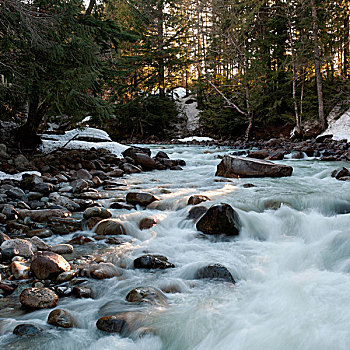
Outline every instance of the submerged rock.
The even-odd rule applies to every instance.
[[[134,266],[135,268],[154,269],[162,269],[173,268],[176,266],[175,265],[169,262],[167,257],[159,255],[152,255],[148,254],[140,257],[134,260]]]
[[[272,162],[245,157],[233,156],[225,155],[223,159],[217,167],[216,176],[220,176],[232,178],[249,177],[280,177],[291,176],[293,171],[292,167],[284,165],[276,164]]]
[[[337,169],[332,172],[331,176],[339,180],[345,177],[349,177],[350,176],[350,172],[347,168],[343,167]]]
[[[22,291],[20,298],[20,303],[26,307],[39,309],[52,308],[57,305],[58,299],[57,295],[51,290],[47,288],[27,288]]]
[[[31,324],[19,324],[21,325],[17,325],[13,331],[13,335],[14,334],[18,336],[35,336],[41,333],[42,331],[43,330],[39,327]]]
[[[93,264],[81,270],[81,276],[86,277],[91,277],[97,279],[107,279],[122,275],[120,274],[122,273],[118,270],[116,266],[111,263],[102,263],[98,264]]]
[[[209,235],[219,235],[224,234],[230,236],[234,236],[239,235],[239,219],[237,214],[232,207],[228,204],[223,203],[214,205],[208,209],[204,215],[200,218],[196,225],[197,229],[202,232]]]
[[[140,230],[145,230],[149,229],[155,225],[156,225],[156,220],[152,218],[144,218],[140,221],[139,226]]]
[[[99,318],[96,324],[97,328],[100,330],[110,333],[117,333],[121,335],[126,336],[130,333],[130,329],[127,316],[129,312],[127,312],[119,314],[110,316],[106,316]]]
[[[74,319],[71,314],[67,311],[62,309],[56,309],[52,311],[51,311],[49,315],[47,320],[48,324],[50,324],[58,327],[67,328],[71,328],[73,327],[75,323]]]
[[[38,253],[34,259],[31,264],[31,269],[35,276],[39,279],[49,279],[56,278],[60,273],[70,271],[71,267],[69,263],[60,255],[53,252],[46,251],[44,252]]]
[[[226,267],[220,264],[213,264],[211,265],[205,266],[199,269],[196,273],[194,277],[196,279],[216,279],[221,280],[235,284],[235,283],[234,279],[232,275]]]
[[[208,209],[206,207],[202,206],[195,206],[191,208],[188,213],[187,219],[191,219],[195,221],[195,223],[199,219],[206,213]]]
[[[163,292],[157,288],[153,287],[137,287],[129,292],[126,297],[127,302],[138,303],[142,303],[159,304],[166,305],[167,303],[167,299]]]
[[[188,200],[187,204],[190,205],[197,205],[201,203],[206,201],[210,201],[210,198],[206,196],[202,195],[192,195]]]

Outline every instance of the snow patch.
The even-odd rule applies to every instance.
[[[189,142],[193,141],[204,142],[209,141],[213,141],[215,140],[209,137],[204,137],[194,136],[190,136],[192,137],[181,138],[183,139],[179,139],[176,141],[183,142]]]
[[[21,181],[23,177],[24,174],[41,176],[41,173],[37,171],[25,171],[20,173],[14,174],[8,174],[4,172],[0,171],[0,181],[3,180],[14,180]]]
[[[88,128],[76,129],[67,132],[63,135],[54,135],[46,134],[42,135],[42,140],[41,151],[44,153],[49,153],[59,148],[70,149],[81,149],[88,150],[93,148],[98,149],[103,148],[108,150],[112,153],[120,157],[122,156],[122,152],[126,150],[128,147],[117,142],[113,142],[108,134],[104,131],[99,129],[86,127]],[[68,143],[66,142],[71,141]]]
[[[329,121],[329,125],[328,128],[318,137],[332,135],[332,139],[335,140],[341,140],[346,139],[349,143],[350,139],[350,108],[348,111],[344,113],[341,117],[336,120],[333,120]]]
[[[62,135],[48,134],[43,134],[41,138],[46,139],[60,141],[68,141],[74,138],[74,140],[84,140],[89,139],[89,141],[98,141],[96,142],[103,141],[112,141],[110,137],[107,132],[104,131],[99,129],[87,127],[84,128],[71,130]]]

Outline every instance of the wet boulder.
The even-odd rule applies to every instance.
[[[72,245],[68,244],[58,244],[58,245],[51,246],[49,250],[57,254],[72,254],[74,253],[74,249]]]
[[[187,217],[187,219],[191,219],[196,222],[206,213],[208,209],[206,207],[202,206],[193,206],[189,211]]]
[[[75,324],[74,318],[72,316],[68,311],[61,309],[56,309],[52,311],[51,311],[49,315],[47,320],[48,324],[63,328],[72,328]]]
[[[57,295],[51,290],[47,288],[27,288],[22,291],[20,298],[20,303],[25,307],[37,309],[53,308],[57,305],[58,299]]]
[[[93,217],[99,217],[103,219],[107,219],[111,217],[112,217],[112,213],[107,209],[102,207],[90,207],[85,210],[83,214],[84,219],[86,219],[86,220]]]
[[[258,177],[280,177],[291,176],[293,171],[292,167],[285,165],[276,164],[272,162],[263,160],[254,159],[246,157],[233,156],[225,155],[221,162],[217,167],[216,176],[219,176],[231,178]]]
[[[121,273],[117,267],[111,263],[100,263],[98,264],[93,264],[89,266],[84,268],[80,271],[80,275],[83,277],[90,277],[96,279],[109,279],[114,277],[121,276]]]
[[[159,200],[155,196],[149,193],[143,192],[129,192],[126,197],[127,204],[128,203],[133,205],[137,205],[146,206],[153,202]]]
[[[169,159],[169,156],[164,151],[160,151],[156,154],[155,158],[165,159]]]
[[[199,269],[196,273],[194,277],[196,279],[200,279],[221,280],[235,284],[234,278],[233,277],[229,270],[224,266],[220,264],[212,264],[203,267]]]
[[[123,336],[127,336],[130,332],[130,328],[127,315],[128,315],[128,312],[124,312],[126,313],[121,313],[116,315],[106,316],[99,318],[96,324],[97,328],[100,330],[110,333],[115,333],[119,334]]]
[[[13,275],[16,280],[26,279],[30,279],[29,278],[30,267],[29,264],[24,262],[18,261],[13,261],[11,264],[10,268]]]
[[[113,209],[120,209],[131,210],[136,208],[132,205],[126,203],[115,201],[117,202],[113,202],[110,204],[110,208]]]
[[[121,165],[122,169],[125,173],[130,174],[139,173],[143,171],[139,168],[139,167],[129,163],[125,163]]]
[[[77,298],[93,298],[93,290],[89,287],[79,286],[75,286],[72,290],[72,294]]]
[[[41,238],[47,238],[52,236],[53,234],[53,233],[50,229],[44,228],[40,229],[37,229],[31,230],[28,232],[26,234],[27,237],[36,237],[34,236]]]
[[[95,233],[98,235],[122,235],[126,233],[126,232],[123,226],[119,221],[111,219],[106,219],[101,221],[100,221],[95,229]]]
[[[134,260],[134,267],[140,269],[138,268],[149,269],[162,269],[173,268],[176,266],[175,265],[169,262],[167,257],[159,255],[152,255],[148,254],[140,257]]]
[[[41,333],[42,331],[43,330],[39,327],[32,324],[18,324],[13,331],[13,334],[23,337],[23,336],[28,337],[35,336]]]
[[[167,303],[167,299],[163,292],[157,288],[153,287],[137,287],[129,292],[126,297],[126,301],[133,303],[142,303],[157,304],[166,305]]]
[[[340,179],[344,177],[348,177],[350,176],[350,172],[347,168],[343,167],[336,169],[332,172],[331,176],[339,180]]]
[[[210,198],[206,196],[202,195],[192,195],[188,200],[187,205],[197,205],[201,203],[206,201],[210,201]]]
[[[134,162],[135,160],[136,165],[142,166],[142,169],[145,170],[152,170],[155,168],[156,164],[155,160],[149,156],[143,153],[135,153],[134,157],[133,155]]]
[[[249,156],[250,158],[259,159],[264,159],[268,157],[269,155],[269,151],[265,149],[261,150],[260,150],[249,152]]]
[[[70,271],[71,267],[69,263],[60,255],[53,252],[46,251],[37,254],[37,255],[33,260],[31,264],[31,269],[34,274],[37,278],[42,280],[56,278],[60,273]]]
[[[230,236],[234,236],[239,235],[239,219],[237,214],[234,210],[229,204],[222,203],[214,205],[208,209],[206,213],[200,218],[196,225],[197,230],[209,235],[219,235],[224,234]]]
[[[149,229],[155,225],[156,225],[156,220],[152,218],[144,218],[140,221],[139,226],[140,230],[145,230]]]

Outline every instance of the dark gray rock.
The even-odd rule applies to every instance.
[[[194,278],[197,279],[209,279],[222,280],[228,282],[235,283],[234,279],[233,279],[232,275],[226,267],[220,264],[210,264],[212,265],[205,266],[199,269],[196,273]]]
[[[169,262],[167,257],[159,255],[152,255],[148,254],[140,257],[134,260],[134,267],[136,268],[151,269],[162,269],[173,268],[176,266],[175,265]]]

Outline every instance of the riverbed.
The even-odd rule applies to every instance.
[[[128,242],[117,247],[100,242],[92,243],[79,249],[113,263],[123,270],[122,276],[100,281],[89,280],[88,285],[94,289],[94,299],[61,298],[58,307],[70,311],[78,326],[69,330],[54,328],[47,324],[48,309],[26,313],[10,307],[0,313],[0,348],[5,349],[34,349],[57,350],[79,349],[220,350],[264,350],[325,350],[348,349],[350,342],[350,213],[350,182],[337,180],[331,177],[331,171],[341,166],[347,166],[346,162],[324,162],[311,158],[299,160],[288,159],[278,162],[294,167],[293,176],[284,178],[230,179],[215,177],[216,166],[220,161],[219,157],[233,150],[226,148],[179,145],[150,146],[153,154],[162,149],[173,159],[184,159],[187,164],[182,171],[155,171],[129,175],[124,178],[125,185],[109,194],[110,198],[121,197],[133,190],[150,192],[160,198],[146,209],[130,210],[112,210],[113,216],[122,222],[127,232]],[[194,221],[187,219],[189,208],[187,201],[192,194],[207,195],[211,201],[200,204],[209,207],[215,203],[228,203],[237,211],[241,224],[240,236],[233,238],[208,238],[197,232]],[[138,331],[126,338],[101,332],[96,327],[96,320],[101,316],[140,309],[143,327],[148,330],[143,337]],[[139,286],[153,286],[167,291],[168,306],[130,306],[124,299],[130,290]],[[236,281],[235,285],[225,282],[193,279],[198,268],[212,263],[219,263],[227,267]],[[135,270],[132,261],[144,253],[165,255],[176,267],[162,271]],[[19,338],[11,333],[15,325],[26,322],[36,324],[44,329],[44,333],[32,338]],[[142,231],[137,227],[140,220],[147,217],[156,219],[157,224],[150,229]],[[46,238],[49,243],[66,243],[73,235]],[[108,208],[109,199],[99,201]],[[93,236],[91,231],[84,231],[85,235]],[[255,186],[247,188],[242,186],[249,183]]]

